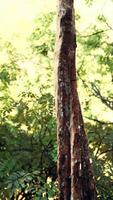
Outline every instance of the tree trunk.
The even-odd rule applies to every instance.
[[[89,155],[89,151],[87,138],[85,134],[84,127],[84,125],[81,110],[79,100],[78,98],[76,84],[75,85],[73,81],[72,86],[73,84],[72,89],[72,106],[71,125],[71,200],[96,200],[96,192],[94,176],[91,160]]]
[[[56,100],[57,114],[57,127],[58,149],[58,170],[59,192],[59,200],[96,200],[95,184],[94,179],[93,172],[89,157],[88,145],[86,136],[84,130],[83,120],[79,101],[77,91],[76,75],[75,60],[75,53],[76,47],[75,34],[74,15],[73,0],[59,0],[58,11],[58,24],[56,46],[57,44],[56,53],[56,75],[57,73],[56,82],[56,90],[57,96]]]
[[[57,121],[58,127],[57,125],[58,145],[58,169],[59,189],[60,193],[59,194],[59,200],[70,200],[71,192],[71,167],[70,146],[70,125],[71,109],[71,105],[70,101],[71,97],[70,76],[70,67],[75,64],[73,59],[74,53],[74,33],[72,29],[72,3],[70,0],[68,4],[66,4],[65,1],[59,1],[58,10],[58,22],[57,45],[57,53],[56,51],[57,56],[56,60],[57,64],[57,73],[56,71],[57,76],[56,80],[57,82],[56,87],[57,85],[56,91],[57,89],[57,99],[56,103],[57,111]],[[73,56],[71,54],[72,52]]]

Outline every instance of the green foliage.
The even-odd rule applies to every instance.
[[[31,46],[33,50],[34,51],[39,54],[41,54],[45,56],[46,56],[50,53],[48,52],[54,51],[55,37],[55,33],[53,29],[52,31],[52,24],[54,21],[55,17],[55,13],[52,12],[47,15],[44,15],[37,19],[36,20],[36,25],[37,25],[35,30],[34,31],[31,36]]]
[[[19,199],[21,195],[24,199],[42,199],[53,198],[57,196],[56,177],[57,179],[56,170],[56,162],[57,158],[56,151],[56,122],[54,110],[54,99],[52,93],[52,74],[51,63],[48,56],[53,50],[53,43],[49,41],[54,40],[54,35],[50,31],[50,27],[52,19],[52,13],[51,13],[41,19],[41,18],[36,22],[38,26],[30,38],[30,57],[21,58],[20,55],[16,56],[16,50],[12,47],[11,43],[3,43],[5,44],[1,50],[7,52],[8,60],[1,64],[0,70],[1,74],[0,79],[2,88],[0,100],[0,109],[1,113],[0,126],[0,136],[1,140],[0,145],[0,199]],[[21,67],[21,60],[25,63],[32,62],[33,58],[39,60],[33,66],[33,71],[29,74],[30,68]],[[35,50],[36,42],[42,39],[43,43]],[[49,39],[47,45],[46,43],[49,33],[51,37]],[[44,38],[45,31],[47,31],[47,38]],[[45,26],[41,25],[46,19]],[[46,46],[46,54],[44,43]],[[38,31],[40,28],[39,34],[38,36]],[[40,55],[42,55],[42,60],[40,56]],[[48,177],[50,180],[48,183]]]
[[[86,4],[89,6],[91,6],[93,2],[93,0],[85,0]]]
[[[39,17],[35,22],[35,27],[28,42],[29,43],[29,47],[27,56],[22,56],[17,54],[16,50],[10,42],[4,42],[0,50],[1,52],[5,52],[6,59],[0,64],[0,85],[1,89],[0,96],[0,175],[0,198],[4,200],[11,199],[18,199],[20,198],[38,200],[57,199],[57,172],[56,168],[57,156],[56,129],[56,123],[54,106],[53,87],[53,54],[55,39],[54,23],[55,15],[53,12]],[[98,199],[103,200],[113,199],[113,186],[112,182],[113,178],[113,137],[112,133],[113,127],[112,119],[113,105],[112,97],[113,95],[112,91],[113,83],[112,79],[113,59],[113,41],[111,35],[106,31],[106,20],[103,16],[99,16],[97,24],[85,31],[89,34],[82,37],[83,36],[78,36],[77,40],[78,44],[77,59],[77,64],[78,86],[79,84],[78,92],[80,97],[85,123],[86,132],[88,136],[92,159],[95,171],[98,196]],[[78,23],[80,23],[80,18],[78,14],[77,17]]]
[[[88,37],[86,43],[85,41],[85,46],[84,46],[87,50],[91,51],[89,50],[94,50],[99,47],[100,47],[101,43],[102,34],[98,29],[97,31],[95,26],[94,28],[93,26],[93,31],[95,32],[91,33],[90,37]],[[99,32],[101,33],[99,34],[98,35]]]
[[[112,136],[113,130],[113,122],[112,118],[113,112],[113,98],[112,100],[113,95],[112,88],[113,88],[112,73],[113,69],[112,48],[113,39],[110,33],[111,29],[108,25],[107,19],[101,14],[98,18],[97,24],[88,28],[90,29],[86,30],[87,35],[83,36],[79,36],[78,39],[79,46],[78,55],[78,70],[77,72],[78,76],[79,90],[79,94],[83,110],[86,131],[88,135],[89,143],[90,148],[94,167],[97,187],[98,199],[103,200],[113,199],[113,186],[112,182],[113,178],[112,174],[113,162],[113,134]]]
[[[1,141],[1,158],[4,154],[4,161],[1,165],[0,170],[1,180],[5,180],[0,189],[4,191],[4,187],[6,188],[5,190],[8,194],[10,196],[17,193],[17,189],[19,192],[23,189],[27,188],[29,194],[31,184],[29,184],[29,179],[30,179],[28,175],[29,171],[33,171],[37,169],[40,171],[41,175],[43,174],[45,182],[47,176],[53,177],[53,179],[56,179],[56,161],[53,156],[56,146],[55,147],[56,139],[56,135],[55,120],[53,116],[53,98],[50,93],[46,93],[42,93],[38,96],[30,92],[23,92],[19,97],[18,102],[15,102],[14,106],[11,111],[7,114],[7,118],[1,126]],[[21,169],[23,169],[27,174],[21,180]],[[34,188],[36,194],[37,189],[37,185]],[[16,111],[12,117],[13,110]],[[26,182],[25,188],[24,187],[24,182]],[[13,166],[17,166],[16,168]],[[28,188],[28,184],[30,185]]]

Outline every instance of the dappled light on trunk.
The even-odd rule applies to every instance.
[[[58,0],[58,22],[57,29],[56,52],[56,90],[57,98],[56,96],[57,119],[57,124],[58,124],[57,128],[58,148],[58,170],[59,192],[59,200],[96,200],[96,193],[94,177],[92,166],[89,154],[87,138],[84,131],[84,125],[77,91],[76,70],[75,61],[76,41],[75,26],[74,9],[73,4],[75,3],[71,0]]]

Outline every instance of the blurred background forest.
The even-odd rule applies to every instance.
[[[0,7],[0,23],[1,21],[0,34],[0,114],[0,200],[19,200],[23,199],[30,200],[53,200],[57,199],[57,174],[56,170],[57,154],[56,129],[56,120],[54,102],[54,56],[56,25],[56,1],[50,0],[34,0],[5,0]],[[95,172],[97,191],[99,200],[113,200],[113,13],[113,0],[98,0],[90,1],[76,0],[76,22],[77,44],[77,67],[78,89],[80,99],[85,123],[85,127],[88,138],[91,155]]]

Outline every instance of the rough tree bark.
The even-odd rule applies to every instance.
[[[56,75],[57,73],[56,82],[56,91],[57,99],[56,97],[57,117],[57,128],[58,150],[58,170],[59,192],[59,200],[96,200],[96,195],[95,184],[92,166],[90,161],[89,154],[87,138],[85,134],[83,120],[79,101],[78,97],[77,88],[76,73],[75,60],[76,42],[75,27],[74,20],[75,22],[74,13],[73,0],[58,0],[58,24],[56,46],[57,44],[56,51]]]
[[[74,64],[73,60],[73,56],[71,60],[71,53],[72,51],[74,56],[74,35],[72,29],[72,2],[69,2],[68,4],[64,1],[59,1],[58,10],[58,22],[57,39],[57,43],[56,41],[57,46],[56,59],[57,64],[56,71],[57,69],[56,75],[57,73],[56,81],[57,81],[56,85],[57,97],[56,105],[57,109],[57,125],[58,123],[57,129],[58,135],[57,133],[58,139],[58,169],[59,189],[60,193],[59,194],[59,200],[70,200],[71,192],[71,166],[70,145],[70,129],[71,105],[70,101],[71,97],[70,76],[70,67]],[[73,37],[73,41],[72,43],[72,39]]]

